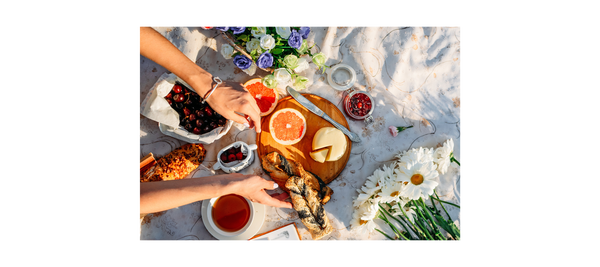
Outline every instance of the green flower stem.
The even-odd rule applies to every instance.
[[[408,232],[409,227],[408,227],[403,223],[395,217],[392,215],[379,204],[380,208],[384,212],[389,216],[400,224],[404,229],[407,234],[410,234],[409,230]],[[385,203],[391,208],[392,207],[389,203]]]
[[[389,224],[392,229],[393,229],[397,236],[399,235],[403,237],[405,240],[409,240],[401,233],[401,231],[396,228],[386,217],[384,221]],[[380,210],[384,210],[382,211],[387,214],[394,219],[396,218],[394,217],[390,214],[379,204]],[[407,233],[409,232],[407,231],[406,231]],[[385,215],[384,216],[385,218]]]
[[[456,163],[460,166],[460,164],[456,158],[454,158],[453,152],[451,152],[450,157],[451,162],[455,162]]]
[[[428,222],[427,217],[424,215],[425,211],[421,212],[421,208],[418,203],[418,201],[415,201],[413,200],[415,203],[417,213],[419,216],[417,217],[421,224],[422,226],[423,224],[427,234],[428,233],[433,239],[433,237],[435,234],[435,230],[434,226],[429,223]]]
[[[450,215],[449,214],[443,205],[441,201],[440,204],[446,214],[448,218],[449,219],[450,219]],[[436,196],[439,201],[439,197],[436,191],[435,190],[434,188],[434,193]]]
[[[379,232],[386,237],[391,240],[396,240],[392,238],[380,230],[378,229],[374,229]]]
[[[433,207],[435,211],[435,213],[438,213],[438,215],[440,211],[438,210],[433,200],[435,199],[431,196],[430,195],[430,199]]]
[[[458,208],[460,208],[460,206],[450,202],[444,201],[438,198],[431,196],[431,198],[436,200],[440,202],[441,202],[454,206]]]
[[[402,208],[399,203],[398,206],[399,206],[401,211],[405,217],[406,217],[408,221],[413,227],[413,231],[417,236],[421,237],[425,237],[424,233],[410,220],[406,214],[403,208]],[[405,219],[401,218],[402,219],[404,220]],[[418,232],[416,231],[417,229],[418,231]]]
[[[418,217],[415,221],[417,225],[419,225],[423,230],[423,231],[425,234],[428,240],[434,240],[432,236],[428,233],[427,229],[420,221]]]
[[[407,222],[406,221],[403,216],[398,216],[398,218],[395,217],[385,210],[384,211],[389,214],[388,215],[398,222],[404,228],[408,235],[409,234],[411,233],[407,230],[410,229],[418,238],[419,236],[419,239],[425,235],[420,234]],[[389,203],[386,203],[390,209],[393,206],[389,204]],[[397,203],[401,210],[402,208],[400,205],[400,203]],[[405,216],[407,215],[402,211]],[[398,220],[399,217],[402,221]]]
[[[419,199],[419,203],[420,203],[423,209],[425,214],[431,223],[433,230],[434,228],[434,234],[439,237],[438,238],[443,240],[447,240],[442,234],[440,230],[439,229],[440,227],[435,221],[432,214],[433,214],[429,207],[427,207],[422,199]]]
[[[384,215],[380,214],[379,214],[378,218],[379,218],[388,224],[393,231],[396,237],[397,240],[400,237],[397,230],[393,227]]]

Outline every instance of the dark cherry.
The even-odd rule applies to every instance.
[[[191,111],[188,107],[185,107],[184,106],[183,111],[185,115],[186,116],[190,116],[191,112]]]
[[[203,132],[206,132],[204,133],[211,131],[212,130],[209,125],[205,125],[203,128]]]
[[[190,123],[186,124],[184,128],[188,131],[192,131],[194,127],[190,124],[188,124]]]
[[[222,153],[220,158],[222,162],[228,163],[228,157],[226,153]]]
[[[197,109],[196,114],[198,117],[199,118],[204,118],[206,117],[206,113],[201,110],[198,110]]]
[[[191,121],[195,121],[197,119],[195,114],[193,113],[192,112],[189,116],[189,120]]]
[[[172,97],[172,93],[170,92],[164,97],[167,99],[171,99]]]
[[[208,117],[214,116],[213,115],[213,111],[211,107],[208,106],[204,108],[204,111]]]
[[[181,109],[185,106],[181,103],[175,103],[175,108],[180,109]]]
[[[228,159],[231,163],[231,161],[235,161],[236,159],[236,155],[234,154],[230,154],[228,155]]]
[[[236,153],[236,159],[238,160],[242,160],[243,158],[243,154],[241,152],[237,152],[239,153]]]
[[[166,99],[166,100],[171,107],[173,103],[171,99]]]
[[[220,126],[224,126],[225,124],[225,120],[224,118],[220,118],[217,120],[217,124]]]
[[[175,85],[172,90],[177,94],[181,93],[182,91],[182,86],[180,85]]]
[[[215,121],[211,121],[209,124],[212,129],[213,127],[213,129],[218,127],[217,123]]]
[[[176,102],[181,103],[179,102],[184,102],[185,98],[186,97],[182,94],[176,94],[173,96],[173,100]]]
[[[194,127],[193,129],[193,133],[196,134],[201,134],[201,130],[197,127]]]
[[[201,127],[205,124],[204,123],[202,120],[198,119],[195,121],[196,126],[200,128]]]

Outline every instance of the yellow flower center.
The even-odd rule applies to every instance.
[[[392,195],[389,196],[394,197],[395,197],[399,195],[399,192],[397,191],[394,192],[390,194]]]
[[[364,223],[367,223],[367,221],[361,220],[360,219],[360,223],[359,221],[360,225],[366,224]]]
[[[423,183],[424,179],[422,175],[420,174],[414,174],[411,178],[411,183],[415,185],[419,185],[419,184]]]

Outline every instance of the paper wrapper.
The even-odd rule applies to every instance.
[[[179,125],[179,115],[168,103],[164,98],[172,89],[176,81],[181,83],[191,90],[194,90],[182,80],[175,75],[170,73],[166,73],[160,76],[158,80],[150,90],[143,102],[140,109],[142,115],[152,120],[159,122],[159,129],[163,134],[191,143],[195,143],[210,144],[222,137],[228,132],[234,121],[228,120],[224,127],[218,127],[210,132],[201,135],[197,135],[189,132]]]

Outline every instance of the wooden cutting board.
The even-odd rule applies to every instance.
[[[312,150],[312,141],[315,134],[321,127],[333,127],[333,125],[322,118],[309,111],[290,96],[280,99],[274,111],[269,115],[262,117],[261,124],[261,132],[257,136],[257,142],[258,147],[257,152],[260,159],[267,154],[273,151],[276,151],[289,159],[295,160],[301,164],[303,168],[317,175],[327,184],[334,180],[341,172],[345,167],[349,159],[352,143],[347,136],[345,136],[348,146],[343,156],[339,160],[331,162],[327,161],[323,163],[317,162],[312,159],[309,154]],[[307,124],[307,128],[304,136],[301,141],[293,145],[282,145],[278,143],[273,139],[269,130],[269,123],[271,116],[277,111],[285,108],[292,108],[298,111],[305,117]],[[332,103],[326,99],[316,95],[310,94],[301,94],[331,117],[334,120],[349,129],[348,123],[343,113]]]

